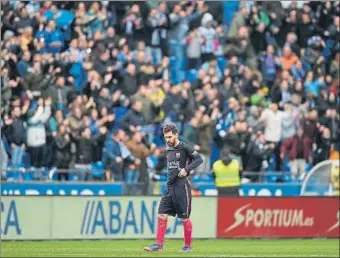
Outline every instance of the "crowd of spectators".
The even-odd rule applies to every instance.
[[[286,158],[290,160],[289,167],[294,177],[306,171],[306,162],[314,165],[339,153],[339,80],[340,48],[338,36],[340,32],[340,6],[338,1],[325,1],[304,3],[292,1],[256,1],[242,2],[229,23],[224,20],[223,2],[186,1],[176,2],[143,1],[139,2],[115,1],[90,2],[86,1],[1,1],[1,118],[2,156],[2,169],[26,166],[34,168],[59,168],[58,179],[70,179],[66,169],[79,169],[78,179],[92,180],[96,176],[88,172],[95,164],[104,163],[104,180],[135,182],[149,178],[148,173],[152,170],[159,174],[166,166],[161,129],[164,123],[176,123],[180,129],[181,138],[194,146],[204,159],[204,165],[196,172],[199,176],[210,172],[213,150],[220,150],[227,144],[233,156],[241,162],[244,171],[258,172],[268,170],[283,171]],[[174,69],[171,61],[177,59],[169,43],[185,46],[185,67],[181,68],[184,72],[196,72],[196,77],[179,81],[174,80]],[[245,175],[250,181],[258,181],[258,174]]]

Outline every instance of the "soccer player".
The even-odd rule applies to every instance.
[[[178,129],[173,125],[167,125],[163,128],[163,132],[167,145],[167,160],[168,172],[167,189],[165,194],[161,199],[158,210],[158,224],[156,234],[156,244],[144,248],[145,251],[155,252],[163,250],[163,244],[165,235],[167,228],[167,216],[177,216],[183,222],[184,230],[184,247],[179,251],[184,252],[190,252],[192,247],[192,224],[190,219],[191,207],[191,187],[187,177],[193,173],[193,172],[203,161],[200,155],[193,149],[185,143],[178,140]]]

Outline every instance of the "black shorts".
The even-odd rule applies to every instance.
[[[192,198],[190,185],[187,183],[180,186],[168,186],[166,192],[162,198],[160,202],[158,210],[158,214],[166,214],[174,217],[176,216],[181,219],[186,219],[190,217],[191,209],[191,204]]]

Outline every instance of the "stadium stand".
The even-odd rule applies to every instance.
[[[325,160],[339,157],[339,83],[340,45],[338,36],[340,31],[340,6],[338,1],[311,2],[301,4],[294,1],[267,1],[242,3],[234,1],[216,2],[191,1],[171,2],[143,1],[139,2],[111,1],[96,2],[83,1],[1,1],[1,130],[2,180],[42,180],[85,180],[145,182],[151,179],[165,181],[164,142],[162,138],[162,125],[171,122],[180,128],[181,138],[194,146],[204,157],[204,169],[197,172],[194,182],[212,182],[210,170],[224,145],[230,146],[233,157],[242,162],[244,182],[294,182],[301,179],[312,166]]]

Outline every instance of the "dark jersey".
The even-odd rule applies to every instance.
[[[203,161],[201,156],[191,147],[187,144],[181,141],[176,147],[168,147],[167,152],[168,179],[167,185],[182,184],[188,181],[187,180],[186,177],[178,177],[178,174],[183,167],[186,171],[189,176],[190,171],[191,171],[198,167]]]

